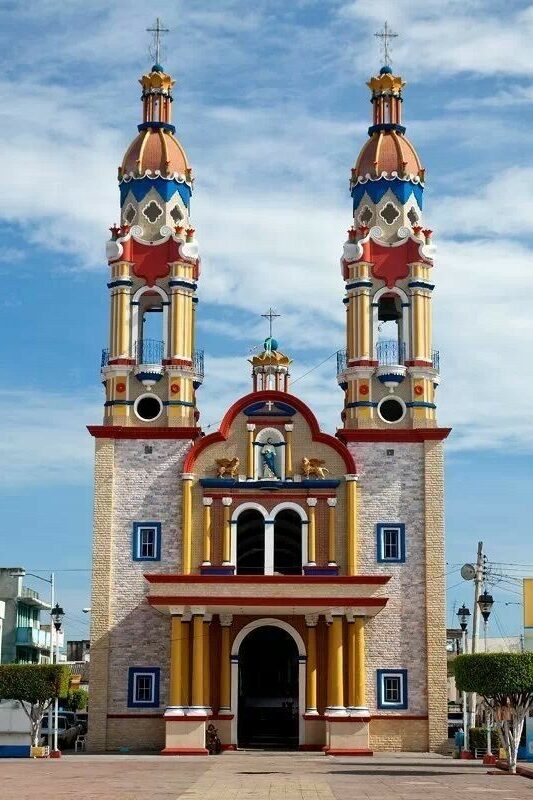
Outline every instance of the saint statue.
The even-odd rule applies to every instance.
[[[276,478],[280,477],[276,473],[275,467],[276,457],[276,449],[272,443],[272,439],[268,437],[266,444],[261,448],[262,468],[263,466],[262,475],[263,478]]]

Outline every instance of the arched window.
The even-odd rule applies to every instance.
[[[265,562],[265,533],[264,516],[256,509],[247,509],[240,514],[237,520],[236,543],[237,556],[236,573],[242,575],[259,575],[264,574]]]
[[[134,297],[132,301],[132,326],[133,356],[139,364],[160,364],[166,355],[168,303],[167,295],[158,287],[143,288]]]
[[[402,299],[397,293],[387,292],[380,296],[377,305],[376,357],[380,364],[403,364],[406,358],[405,337]]]
[[[274,573],[285,575],[297,575],[302,573],[302,520],[300,515],[292,509],[284,509],[279,512],[275,518],[274,527]]]

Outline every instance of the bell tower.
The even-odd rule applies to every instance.
[[[345,283],[346,329],[347,333],[346,350],[338,352],[338,381],[345,394],[343,421],[345,428],[420,428],[436,426],[436,390],[439,380],[439,355],[432,344],[432,231],[424,227],[422,213],[425,172],[415,148],[407,138],[402,116],[404,82],[387,63],[368,81],[373,109],[372,123],[368,130],[369,137],[363,146],[351,171],[350,190],[353,203],[353,225],[349,230],[341,261],[341,269]]]
[[[203,380],[203,352],[195,350],[195,325],[196,291],[200,270],[198,246],[190,219],[190,204],[193,187],[193,176],[184,148],[175,136],[175,128],[171,121],[174,80],[157,61],[148,73],[141,77],[142,122],[138,126],[138,134],[128,148],[118,170],[120,197],[120,223],[111,227],[111,237],[107,244],[107,255],[110,271],[110,322],[109,345],[102,353],[102,378],[106,392],[104,425],[195,428],[199,416],[196,406],[196,390]]]

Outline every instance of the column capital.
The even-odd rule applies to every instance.
[[[284,429],[288,432],[292,432],[294,429],[294,424],[292,423],[287,423],[284,425]]]
[[[203,622],[205,623],[209,623],[211,622],[213,617],[212,613],[208,612],[205,612],[203,616]]]
[[[247,423],[246,425],[247,431],[251,432],[255,430],[256,428],[256,424],[254,423]]]
[[[313,627],[317,626],[319,618],[319,614],[306,614],[305,617],[305,622],[307,627]]]
[[[348,474],[346,475],[345,476],[345,481],[347,482],[354,481],[358,481],[359,479],[359,475],[355,474]]]
[[[337,498],[327,498],[327,505],[330,507],[335,507],[337,504]]]
[[[169,606],[169,613],[171,617],[179,617],[183,618],[184,612],[184,607],[182,606]]]
[[[194,606],[190,609],[192,617],[203,617],[205,614],[205,607],[194,607]]]
[[[316,506],[318,501],[317,498],[309,497],[308,497],[306,502],[309,507],[314,507]]]
[[[233,619],[233,615],[228,613],[224,613],[226,614],[219,614],[219,619],[221,627],[229,627],[232,625]]]
[[[213,505],[213,497],[203,497],[202,501],[204,506],[208,507]]]
[[[231,506],[233,502],[233,498],[231,497],[223,497],[222,500],[222,504],[227,507]]]
[[[192,473],[182,473],[181,477],[183,481],[193,481],[195,477],[196,476]]]

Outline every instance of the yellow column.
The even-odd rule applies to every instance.
[[[357,318],[358,328],[357,358],[363,360],[370,360],[370,296],[368,290],[361,290],[357,297],[358,319]]]
[[[181,663],[181,703],[183,707],[188,707],[190,702],[190,623],[182,620],[181,627],[182,642]]]
[[[221,652],[220,675],[220,706],[219,713],[227,714],[231,712],[231,673],[230,628],[233,618],[230,614],[220,615],[221,635]]]
[[[336,566],[336,510],[337,498],[327,498],[328,510],[328,566]]]
[[[317,662],[316,639],[316,628],[318,620],[318,615],[308,615],[305,617],[307,628],[307,651],[306,674],[306,714],[317,715]]]
[[[210,680],[210,674],[211,670],[210,663],[210,624],[212,616],[209,614],[204,615],[203,626],[204,635],[203,644],[203,657],[203,705],[208,709],[210,709],[210,699],[211,695]]]
[[[193,614],[193,644],[192,671],[192,699],[191,706],[197,709],[203,709],[204,704],[203,700],[204,696],[204,631],[203,614]]]
[[[308,555],[307,559],[308,565],[312,566],[316,565],[316,513],[317,498],[307,498],[307,502],[309,510],[308,513]]]
[[[203,497],[203,565],[211,565],[211,536],[212,530],[211,509],[213,501],[213,497]]]
[[[328,629],[328,711],[333,712],[344,709],[344,691],[343,668],[343,617],[339,614],[334,614]]]
[[[412,296],[412,318],[411,322],[412,328],[412,360],[424,360],[425,331],[424,314],[423,304],[424,300],[420,291],[415,290]]]
[[[355,674],[354,683],[354,704],[356,708],[366,708],[366,680],[365,657],[365,619],[361,616],[356,616],[354,622],[355,646],[355,666],[354,670]]]
[[[254,464],[254,434],[256,426],[252,423],[248,423],[247,426],[248,437],[247,446],[247,479],[250,480],[254,479],[255,475]]]
[[[346,555],[347,571],[348,575],[357,575],[357,544],[358,522],[357,495],[357,475],[346,475],[346,537],[347,551]]]
[[[182,703],[181,695],[182,673],[182,618],[181,614],[172,614],[171,619],[171,635],[170,658],[170,672],[169,705],[172,707],[181,707]]]
[[[355,319],[355,297],[351,291],[347,297],[348,301],[347,306],[347,355],[348,361],[354,360],[356,357],[357,349],[357,344],[355,340],[355,332],[356,328]]]
[[[183,574],[190,574],[192,567],[192,487],[194,476],[189,473],[183,473],[182,478],[182,509],[183,549]]]
[[[231,562],[231,527],[230,518],[232,499],[231,497],[222,497],[223,509],[223,520],[222,543],[222,561],[223,565],[229,565]]]
[[[292,423],[286,423],[285,426],[286,435],[285,438],[286,442],[285,453],[285,478],[293,478],[292,440],[292,436],[294,427]]]

